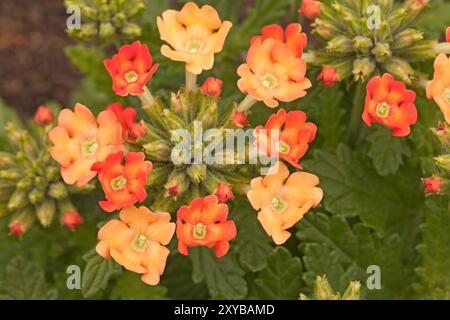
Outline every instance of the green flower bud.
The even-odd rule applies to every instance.
[[[375,63],[369,59],[367,58],[363,58],[361,59],[356,59],[353,64],[353,68],[352,72],[354,76],[355,81],[360,81],[358,80],[364,81],[372,74],[375,69]]]
[[[168,109],[164,109],[162,114],[162,118],[165,124],[169,129],[170,130],[182,128],[186,128],[187,126],[183,119],[182,119],[174,113]]]
[[[27,192],[23,190],[17,189],[16,189],[11,196],[8,203],[8,210],[13,211],[26,207],[28,204],[27,196]]]
[[[44,200],[45,196],[45,194],[44,190],[38,189],[34,189],[28,194],[28,198],[30,202],[31,203],[35,205],[36,205],[40,203]]]
[[[360,298],[360,292],[361,286],[360,282],[356,281],[351,281],[345,293],[343,294],[342,299],[343,300],[359,300]]]
[[[161,115],[163,111],[164,107],[162,102],[160,98],[159,97],[155,97],[154,102],[152,105],[142,105],[142,109],[147,116],[149,117],[153,124],[157,126],[159,128],[158,129],[162,130],[166,129],[166,125],[162,119]]]
[[[143,145],[144,152],[151,158],[153,159],[160,160],[165,160],[169,157],[171,152],[171,148],[169,147],[165,141],[153,141],[153,142]]]
[[[315,283],[314,291],[314,295],[316,300],[334,300],[335,296],[331,287],[325,275],[324,277],[317,276]]]
[[[347,53],[352,51],[353,49],[353,44],[351,40],[345,36],[341,35],[335,37],[327,43],[326,50],[330,52],[337,53]]]
[[[101,23],[100,26],[99,33],[100,37],[105,38],[112,36],[115,32],[115,28],[114,27],[110,22],[105,22],[107,23]]]
[[[34,183],[36,187],[37,188],[42,190],[46,189],[47,185],[47,183],[45,179],[43,177],[37,176],[36,178],[35,176]]]
[[[194,165],[190,165],[187,169],[187,173],[193,183],[198,184],[204,180],[206,176],[206,170],[207,172],[206,165],[202,164],[192,164]]]
[[[62,199],[67,197],[68,196],[68,192],[66,188],[64,183],[60,182],[57,182],[50,185],[49,191],[48,193],[51,198],[56,199]]]
[[[154,165],[151,173],[147,179],[147,185],[152,186],[157,185],[161,185],[165,182],[166,182],[167,178],[171,172],[173,170],[171,166],[167,165]]]
[[[169,176],[164,186],[166,190],[166,196],[170,196],[175,198],[175,200],[178,196],[183,194],[188,189],[190,182],[189,183],[189,178],[186,174],[184,170],[173,170],[171,174]]]
[[[7,170],[1,170],[0,173],[0,179],[6,180],[9,181],[15,181],[19,180],[22,176],[21,172],[17,169],[9,169]]]
[[[385,43],[378,42],[372,50],[371,52],[373,53],[375,57],[377,62],[383,62],[387,60],[388,58],[392,56],[392,52],[391,52],[389,44]]]
[[[33,187],[33,183],[32,179],[28,178],[29,177],[25,177],[23,178],[17,182],[16,187],[19,189],[24,191],[28,191]]]
[[[443,155],[436,157],[435,158],[436,163],[438,167],[444,170],[449,171],[450,171],[450,154],[445,154],[447,155]]]
[[[136,38],[142,35],[142,30],[140,26],[136,24],[132,23],[125,23],[125,24],[122,29],[122,31],[124,34],[133,38]]]
[[[52,200],[46,200],[36,209],[36,213],[39,221],[43,227],[49,227],[51,224],[56,211],[56,206],[54,201]]]
[[[13,155],[9,153],[4,152],[0,152],[0,169],[7,169],[7,168],[15,165],[15,160]]]
[[[60,178],[60,171],[57,167],[51,166],[49,168],[48,166],[45,172],[45,176],[48,181],[54,181]]]
[[[353,38],[353,46],[356,51],[363,53],[368,53],[371,47],[372,48],[373,47],[373,43],[371,39],[363,36],[357,36]]]
[[[398,49],[408,47],[417,42],[423,40],[423,32],[419,31],[418,30],[409,28],[404,30],[400,32],[394,36],[393,48]]]
[[[408,62],[403,59],[399,58],[391,58],[385,63],[385,67],[387,71],[394,75],[394,77],[408,84],[411,84],[415,77],[415,72],[414,70]]]
[[[32,209],[29,207],[19,212],[14,213],[8,225],[9,228],[11,233],[19,237],[22,237],[25,232],[27,231],[34,221],[34,217]]]

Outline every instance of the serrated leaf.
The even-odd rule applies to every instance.
[[[45,275],[43,270],[38,270],[31,262],[26,261],[23,257],[19,256],[12,259],[0,274],[0,300],[51,300],[56,299],[58,293],[56,289],[51,289],[45,279]]]
[[[449,198],[442,196],[438,197],[436,196],[427,201],[424,224],[421,226],[422,236],[422,241],[418,248],[422,258],[421,266],[416,271],[421,278],[420,284],[417,289],[421,294],[423,298],[430,299],[450,299],[450,215]]]
[[[167,299],[167,288],[159,285],[157,286],[151,286],[146,284],[140,279],[141,275],[131,272],[127,271],[122,273],[115,283],[111,291],[110,297],[111,299],[132,300],[158,300]]]
[[[88,298],[94,296],[100,289],[105,289],[111,277],[121,271],[121,267],[112,259],[105,259],[96,253],[94,249],[87,253],[83,258],[87,263],[84,269],[82,277],[82,293],[84,297]]]
[[[216,258],[213,250],[203,247],[197,247],[195,248],[190,248],[190,254],[193,264],[193,274],[194,282],[199,283],[197,282],[204,279],[209,290],[210,294],[213,299],[243,299],[247,294],[247,284],[243,277],[245,273],[240,267],[235,256],[230,252],[225,256],[221,258]]]
[[[412,266],[405,263],[401,260],[402,252],[398,235],[392,235],[381,238],[364,225],[358,224],[351,227],[343,216],[335,215],[331,217],[321,213],[315,213],[306,216],[297,226],[298,230],[297,237],[301,242],[301,246],[306,246],[305,257],[308,267],[315,266],[307,270],[305,278],[312,287],[311,279],[326,274],[334,290],[343,290],[348,281],[357,280],[363,284],[363,291],[370,298],[399,298],[408,291],[413,275]],[[381,272],[381,290],[367,290],[365,284],[368,277],[367,268],[372,265],[380,266]],[[311,244],[317,244],[328,249],[322,253],[329,257],[325,263],[317,252],[317,245],[311,248]],[[339,268],[338,272],[333,273],[331,268]],[[333,267],[327,264],[333,260]]]
[[[272,250],[271,240],[264,231],[257,219],[257,214],[249,204],[247,201],[237,200],[235,202],[235,207],[232,214],[230,215],[236,223],[237,229],[237,243],[239,259],[240,263],[246,268],[254,272],[262,270],[266,264],[266,259]]]
[[[383,176],[395,174],[403,163],[403,156],[408,157],[411,155],[411,151],[407,143],[407,140],[403,137],[393,137],[389,129],[382,127],[377,127],[366,138],[370,145],[368,153],[369,158],[371,159],[376,170],[379,174]]]
[[[299,294],[302,289],[302,265],[299,257],[292,257],[291,253],[284,247],[276,247],[267,259],[267,265],[258,275],[253,284],[251,297],[258,299],[269,299],[273,300],[278,299],[298,299]]]

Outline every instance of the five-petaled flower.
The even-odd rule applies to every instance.
[[[277,162],[269,171],[265,177],[260,177],[256,178],[251,181],[251,190],[247,192],[247,196],[253,208],[258,210],[258,219],[266,232],[273,240],[278,245],[285,243],[291,235],[287,230],[303,218],[304,215],[312,208],[316,207],[321,201],[323,196],[322,188],[316,187],[319,183],[318,177],[312,174],[304,172],[296,172],[290,175],[287,166],[281,162]]]
[[[197,75],[203,71],[212,69],[214,61],[214,55],[223,49],[224,42],[227,35],[232,26],[232,22],[226,21],[222,22],[216,10],[209,5],[205,5],[200,8],[193,2],[187,2],[180,11],[172,10],[167,10],[163,12],[162,17],[157,17],[157,24],[160,34],[161,39],[170,44],[161,46],[161,53],[170,59],[186,63],[186,69],[190,72]]]
[[[298,11],[299,14],[303,14],[306,18],[310,20],[314,20],[320,13],[321,6],[321,2],[320,1],[312,0],[302,0],[302,5]]]
[[[302,36],[300,24],[294,24],[289,26],[286,32],[286,38],[284,42],[283,34],[277,26],[270,26],[270,29],[263,30],[264,32],[262,36],[254,38],[247,54],[246,62],[239,67],[237,72],[240,77],[237,84],[241,92],[246,93],[258,101],[263,101],[269,108],[274,108],[279,105],[279,101],[286,102],[291,102],[306,95],[306,90],[311,87],[311,81],[305,77],[307,67],[305,62],[301,57],[302,51],[306,42],[306,37]]]
[[[137,202],[142,202],[147,198],[147,193],[145,188],[148,176],[152,170],[152,163],[149,161],[145,161],[145,155],[141,152],[130,152],[126,154],[125,165],[122,164],[123,160],[123,152],[118,152],[108,156],[104,162],[98,162],[93,165],[91,169],[99,172],[99,180],[105,193],[106,201],[100,201],[99,204],[104,211],[111,212],[133,205]]]
[[[39,106],[39,107],[36,112],[34,118],[35,123],[41,126],[45,126],[52,123],[53,121],[53,113],[52,109],[46,106]]]
[[[76,104],[74,112],[68,109],[64,109],[59,113],[58,126],[52,129],[49,133],[49,139],[55,145],[50,149],[51,156],[61,165],[61,174],[64,180],[68,184],[76,184],[80,186],[85,184],[95,177],[97,172],[91,170],[92,165],[96,162],[105,160],[108,155],[122,150],[122,129],[120,124],[113,112],[108,110],[101,112],[96,119],[88,108],[80,104]]]
[[[435,103],[438,105],[442,112],[447,123],[450,124],[450,57],[448,57],[444,54],[440,54],[435,60],[434,65],[434,76],[433,80],[429,81],[426,88],[426,92],[428,99],[434,99]]]
[[[326,87],[330,87],[334,85],[336,82],[340,81],[340,77],[335,68],[328,66],[323,65],[321,72],[317,78],[317,80],[321,81]]]
[[[369,126],[374,122],[379,123],[392,130],[392,136],[407,136],[410,132],[410,126],[415,124],[417,120],[417,111],[414,103],[416,96],[415,92],[411,90],[407,90],[403,82],[394,80],[394,77],[390,74],[386,73],[382,77],[376,76],[369,80],[366,91],[367,91],[365,106],[362,116],[363,121]]]
[[[302,111],[297,110],[288,112],[281,108],[277,113],[270,116],[264,127],[261,125],[255,128],[256,143],[259,149],[268,156],[273,157],[278,156],[287,161],[296,168],[301,168],[299,161],[305,154],[308,149],[309,145],[315,138],[317,130],[316,125],[310,122],[306,122],[306,114]]]
[[[208,96],[215,97],[217,98],[221,96],[222,84],[223,84],[222,80],[212,77],[208,77],[200,88],[200,91],[204,94]]]
[[[203,198],[194,199],[189,206],[182,206],[177,213],[177,225],[178,251],[184,255],[189,255],[188,248],[195,246],[206,246],[210,248],[215,248],[216,257],[222,257],[229,251],[229,243],[237,234],[235,223],[231,220],[227,220],[228,212],[228,205],[218,202],[218,198],[214,195],[210,195]]]
[[[112,79],[113,83],[113,89],[116,94],[122,96],[127,96],[128,94],[137,95],[144,93],[144,87],[150,80],[158,67],[158,64],[153,64],[152,57],[147,46],[139,41],[135,41],[132,45],[124,45],[119,48],[119,52],[110,59],[104,60],[104,64]]]
[[[132,107],[123,108],[121,103],[120,102],[116,102],[116,103],[109,104],[106,109],[112,111],[116,116],[122,127],[122,130],[123,138],[126,142],[127,141],[132,127],[136,122],[137,114],[136,110]]]
[[[118,263],[130,271],[142,274],[141,280],[147,284],[152,285],[157,285],[164,271],[167,258],[170,252],[165,246],[169,243],[172,238],[175,231],[175,223],[170,222],[171,218],[170,214],[166,212],[152,212],[148,208],[144,207],[137,208],[133,206],[123,209],[120,213],[120,220],[116,219],[111,220],[101,227],[98,233],[99,242],[96,248],[98,254],[107,259],[112,258]]]

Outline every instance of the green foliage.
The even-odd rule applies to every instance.
[[[383,176],[395,174],[403,163],[403,157],[408,157],[412,154],[405,138],[401,137],[393,137],[389,129],[381,127],[377,127],[377,129],[372,131],[367,138],[370,145],[369,149],[368,156],[372,161],[375,168],[379,175]]]
[[[10,261],[3,272],[0,273],[0,300],[51,300],[56,299],[58,294],[57,290],[50,287],[46,281],[44,272],[40,269],[37,269],[31,262],[27,261],[21,256],[17,256]]]
[[[276,247],[267,259],[267,266],[259,273],[257,278],[254,280],[251,298],[260,299],[282,299],[286,300],[291,299],[297,299],[301,290],[302,280],[302,265],[299,257],[292,257],[291,253],[284,247]]]
[[[129,300],[156,300],[167,299],[167,289],[162,286],[151,286],[147,285],[140,280],[140,275],[134,273],[128,272],[123,272],[120,276],[115,283],[111,291],[110,298],[114,299]]]
[[[422,15],[417,22],[418,29],[422,31],[431,38],[435,38],[437,39],[445,34],[445,28],[450,25],[450,15],[448,14],[450,11],[450,3],[445,0],[433,0],[431,6],[427,9],[426,14]]]

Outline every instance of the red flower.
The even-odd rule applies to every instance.
[[[25,231],[21,223],[19,222],[17,222],[9,226],[10,233],[20,238],[22,237]]]
[[[62,221],[64,225],[66,225],[70,230],[74,232],[77,228],[79,224],[80,225],[84,223],[84,219],[75,211],[71,211],[66,213],[65,214]]]
[[[440,178],[431,176],[433,177],[430,177],[423,179],[423,182],[425,186],[425,194],[436,194],[440,192],[444,184],[442,180]]]
[[[305,33],[301,32],[303,27],[298,23],[292,23],[287,26],[285,32],[282,27],[282,26],[274,24],[263,27],[261,31],[263,35],[259,36],[253,36],[251,39],[251,44],[260,39],[261,43],[265,40],[270,38],[282,43],[285,43],[287,47],[291,49],[295,54],[296,58],[301,58],[303,51],[307,44],[307,37]]]
[[[339,81],[340,81],[339,75],[336,70],[335,68],[327,66],[324,65],[321,72],[318,77],[317,80],[322,81],[326,87],[331,87],[335,83]]]
[[[227,220],[228,212],[228,206],[224,204],[219,204],[218,199],[214,194],[203,198],[194,199],[189,206],[182,206],[177,213],[177,237],[179,241],[178,246],[178,251],[184,255],[188,255],[188,248],[195,246],[206,246],[210,248],[215,248],[216,256],[221,257],[225,255],[229,249],[229,243],[237,234],[235,223],[231,220]]]
[[[129,131],[129,138],[133,139],[135,141],[141,138],[145,135],[146,131],[146,130],[142,124],[138,123],[134,123],[131,127]]]
[[[320,13],[321,3],[320,1],[310,0],[303,0],[301,8],[298,11],[299,14],[303,14],[306,18],[310,20],[314,20]]]
[[[367,93],[364,111],[362,117],[363,121],[370,127],[374,121],[392,129],[392,136],[407,136],[410,132],[410,126],[415,124],[417,120],[417,111],[414,103],[416,95],[414,91],[408,90],[403,82],[394,80],[394,77],[390,74],[386,73],[381,78],[378,76],[373,77],[367,84]]]
[[[129,152],[126,156],[126,161],[125,165],[122,164],[123,156],[123,152],[119,152],[114,154],[110,154],[104,162],[98,162],[93,165],[92,170],[99,172],[99,178],[106,196],[106,201],[100,201],[99,204],[105,212],[112,212],[133,205],[137,202],[142,202],[146,199],[147,195],[145,188],[147,178],[152,169],[152,163],[148,161],[144,161],[146,156],[141,152]]]
[[[104,60],[104,64],[110,75],[113,81],[113,89],[116,94],[121,96],[134,95],[138,95],[144,92],[144,87],[151,78],[158,67],[158,63],[153,65],[152,57],[146,44],[143,45],[140,41],[136,41],[130,45],[125,45],[120,48],[118,54],[115,54],[112,59],[108,59]]]
[[[43,106],[39,106],[39,107],[36,112],[34,118],[35,123],[36,123],[41,126],[45,126],[52,123],[54,118],[53,111],[49,107]]]
[[[235,111],[232,116],[232,122],[234,126],[241,128],[248,126],[250,124],[248,119],[245,113],[241,112]]]
[[[222,80],[216,78],[210,77],[208,77],[204,83],[200,88],[201,92],[205,95],[213,97],[220,97],[221,95],[222,84],[223,84]]]
[[[301,168],[299,161],[305,154],[308,149],[309,145],[315,138],[317,130],[316,125],[310,122],[306,122],[306,114],[302,111],[291,111],[287,113],[284,109],[280,109],[277,113],[270,116],[265,126],[259,126],[255,128],[255,134],[258,148],[264,152],[269,156],[278,156],[291,164],[297,168]],[[272,140],[278,137],[277,141]]]
[[[226,203],[229,201],[233,201],[234,199],[234,195],[232,191],[232,186],[228,184],[224,183],[219,183],[214,193],[217,197],[220,203]]]
[[[136,123],[137,114],[136,110],[132,107],[128,107],[124,109],[121,103],[120,102],[116,102],[111,104],[107,106],[106,110],[109,110],[113,112],[116,116],[122,127],[122,132],[124,140],[128,139],[129,132],[133,124]]]

